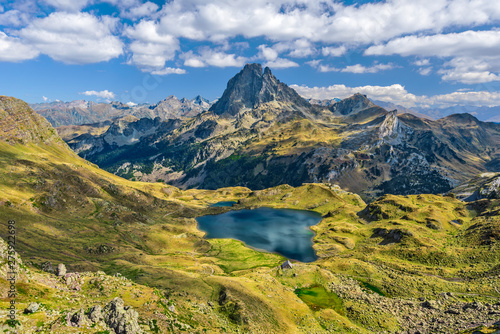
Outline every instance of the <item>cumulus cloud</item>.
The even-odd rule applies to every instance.
[[[339,46],[341,47],[323,47],[321,50],[322,55],[326,57],[328,56],[335,57],[339,57],[347,53],[347,47],[343,46]]]
[[[19,36],[28,44],[40,52],[49,56],[55,60],[70,64],[83,64],[100,62],[109,60],[120,56],[123,52],[123,44],[118,37],[112,35],[117,23],[117,19],[106,16],[96,17],[88,13],[75,13],[55,12],[46,17],[35,20],[19,32]]]
[[[24,44],[20,39],[6,35],[4,32],[0,31],[0,61],[11,62],[17,62],[35,58],[39,55],[38,51],[29,45]]]
[[[366,94],[368,98],[401,105],[408,108],[415,107],[427,107],[444,108],[454,106],[475,106],[479,107],[486,106],[490,107],[500,105],[500,91],[468,91],[460,90],[447,94],[443,94],[431,96],[413,94],[407,91],[404,86],[397,84],[387,86],[370,86],[372,85],[353,87],[348,87],[344,85],[334,85],[326,87],[313,87],[294,85],[290,86],[305,98],[323,99],[344,98],[354,95],[356,93]]]
[[[197,56],[191,51],[185,53],[181,56],[184,60],[184,65],[191,67],[204,67],[208,66],[223,67],[242,67],[246,63],[248,59],[246,57],[238,56],[234,54],[229,54],[222,51],[210,49],[211,48],[202,48]]]
[[[2,13],[2,11],[0,11],[0,25],[7,26],[16,27],[23,26],[29,22],[30,21],[30,17],[28,13],[23,12],[19,10],[9,10],[9,11]]]
[[[180,48],[179,40],[170,34],[160,33],[158,24],[156,22],[148,20],[144,20],[132,27],[127,27],[124,32],[125,36],[129,37],[132,41],[129,48],[132,53],[132,56],[129,62],[143,68],[149,68],[153,70],[158,70],[164,67],[166,61],[174,59],[177,52]]]
[[[179,37],[201,40],[221,40],[241,35],[248,38],[263,36],[275,41],[289,41],[303,39],[314,42],[335,43],[358,43],[367,44],[385,41],[402,35],[425,31],[441,32],[445,27],[480,25],[494,22],[500,18],[500,7],[491,1],[463,0],[459,1],[447,0],[436,1],[432,0],[415,1],[411,0],[391,0],[355,6],[347,6],[338,2],[297,1],[283,0],[276,1],[256,0],[250,2],[245,0],[221,1],[174,0],[167,3],[160,11],[162,30]]]
[[[140,4],[129,9],[124,11],[121,16],[126,18],[135,19],[149,17],[158,11],[159,7],[157,4],[148,1],[142,4]]]
[[[273,68],[281,68],[298,67],[298,64],[288,59],[280,58],[279,55],[278,50],[288,50],[288,46],[280,45],[273,47],[269,47],[266,45],[258,45],[259,53],[257,56],[258,59],[263,59],[266,61],[263,65]]]
[[[368,73],[376,73],[380,71],[393,69],[395,67],[393,64],[389,63],[390,64],[376,64],[372,66],[368,67],[362,66],[364,65],[359,64],[348,66],[342,69],[341,72],[355,73],[359,74]]]
[[[371,86],[371,85],[355,87],[348,87],[344,85],[334,85],[326,87],[312,87],[293,85],[290,86],[297,91],[301,95],[307,98],[322,99],[345,98],[353,95],[356,93],[361,93],[366,95],[372,99],[384,101],[407,106],[414,106],[417,101],[417,96],[408,92],[402,85],[396,84],[389,86]]]
[[[70,12],[77,12],[84,8],[88,5],[94,1],[86,0],[45,0],[41,1],[53,7],[58,10]]]
[[[424,57],[432,56],[443,57],[451,57],[452,59],[444,64],[444,68],[439,71],[444,81],[457,81],[468,84],[496,81],[500,80],[498,73],[500,72],[499,53],[500,55],[500,30],[478,31],[469,31],[471,30],[459,33],[439,34],[428,36],[408,36],[392,40],[385,44],[373,46],[369,47],[365,52],[366,55],[389,55],[396,54],[404,56],[410,56],[412,55]]]
[[[394,69],[395,65],[391,63],[385,64],[381,64],[375,63],[374,65],[367,67],[363,65],[359,64],[351,65],[347,66],[344,68],[339,68],[328,65],[322,64],[321,60],[314,60],[306,63],[320,72],[340,72],[360,74],[371,73],[376,73],[380,71]]]
[[[167,68],[152,71],[151,73],[155,75],[160,75],[177,74],[184,74],[187,72],[183,69],[179,68],[165,67]]]
[[[98,91],[92,90],[90,91],[81,92],[78,94],[89,96],[95,96],[99,98],[107,99],[108,100],[115,99],[115,95],[113,92],[106,90]]]

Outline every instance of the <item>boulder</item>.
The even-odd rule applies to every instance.
[[[61,277],[66,275],[67,270],[66,269],[66,268],[64,264],[59,264],[57,268],[57,273],[56,271],[57,276]]]
[[[54,269],[51,262],[49,261],[47,261],[41,264],[41,269],[46,272],[50,273],[54,273]]]
[[[134,334],[143,332],[138,323],[138,313],[130,307],[124,306],[124,301],[120,298],[115,298],[105,306],[103,311],[104,315],[104,321],[110,328],[114,330],[116,334]]]
[[[38,303],[34,302],[33,302],[28,305],[28,306],[24,311],[25,314],[30,314],[34,313],[39,310],[40,305]]]
[[[90,320],[94,323],[98,322],[102,320],[103,320],[102,311],[102,310],[101,306],[97,305],[98,306],[93,306],[90,310],[88,316]]]

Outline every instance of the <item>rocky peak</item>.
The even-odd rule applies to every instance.
[[[222,96],[209,110],[218,115],[226,114],[234,116],[244,109],[253,109],[265,103],[275,101],[281,102],[287,105],[291,109],[297,109],[297,107],[310,107],[310,104],[296,93],[293,89],[282,83],[272,74],[271,70],[267,66],[263,72],[261,64],[248,64],[228,82],[227,87]]]
[[[368,96],[358,93],[357,93],[352,96],[342,100],[330,106],[330,110],[334,113],[341,115],[346,115],[353,114],[365,109],[375,106],[367,97]]]

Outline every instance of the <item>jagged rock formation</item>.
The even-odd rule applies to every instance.
[[[116,334],[136,334],[143,332],[138,323],[138,313],[131,308],[132,307],[124,306],[124,301],[120,298],[114,298],[111,302],[106,305],[103,310],[104,316],[104,320],[107,325],[114,330]]]
[[[209,110],[217,115],[221,115],[234,116],[243,110],[252,110],[266,103],[275,102],[284,104],[286,109],[291,110],[296,110],[300,108],[311,108],[310,104],[292,89],[285,84],[280,82],[271,72],[267,66],[263,72],[261,64],[247,64],[239,73],[229,80],[227,87],[222,96]]]

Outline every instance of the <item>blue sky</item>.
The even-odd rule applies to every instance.
[[[485,106],[500,105],[500,2],[484,0],[392,0],[384,1],[240,0],[176,0],[166,1],[116,0],[0,0],[0,94],[14,96],[32,103],[47,101],[84,99],[98,101],[118,100],[127,103],[154,103],[170,95],[192,98],[199,94],[211,100],[221,96],[228,80],[247,62],[258,62],[270,67],[279,79],[295,88],[302,96],[322,99],[338,97],[344,98],[358,92],[366,94],[371,98],[403,105],[407,107]]]

